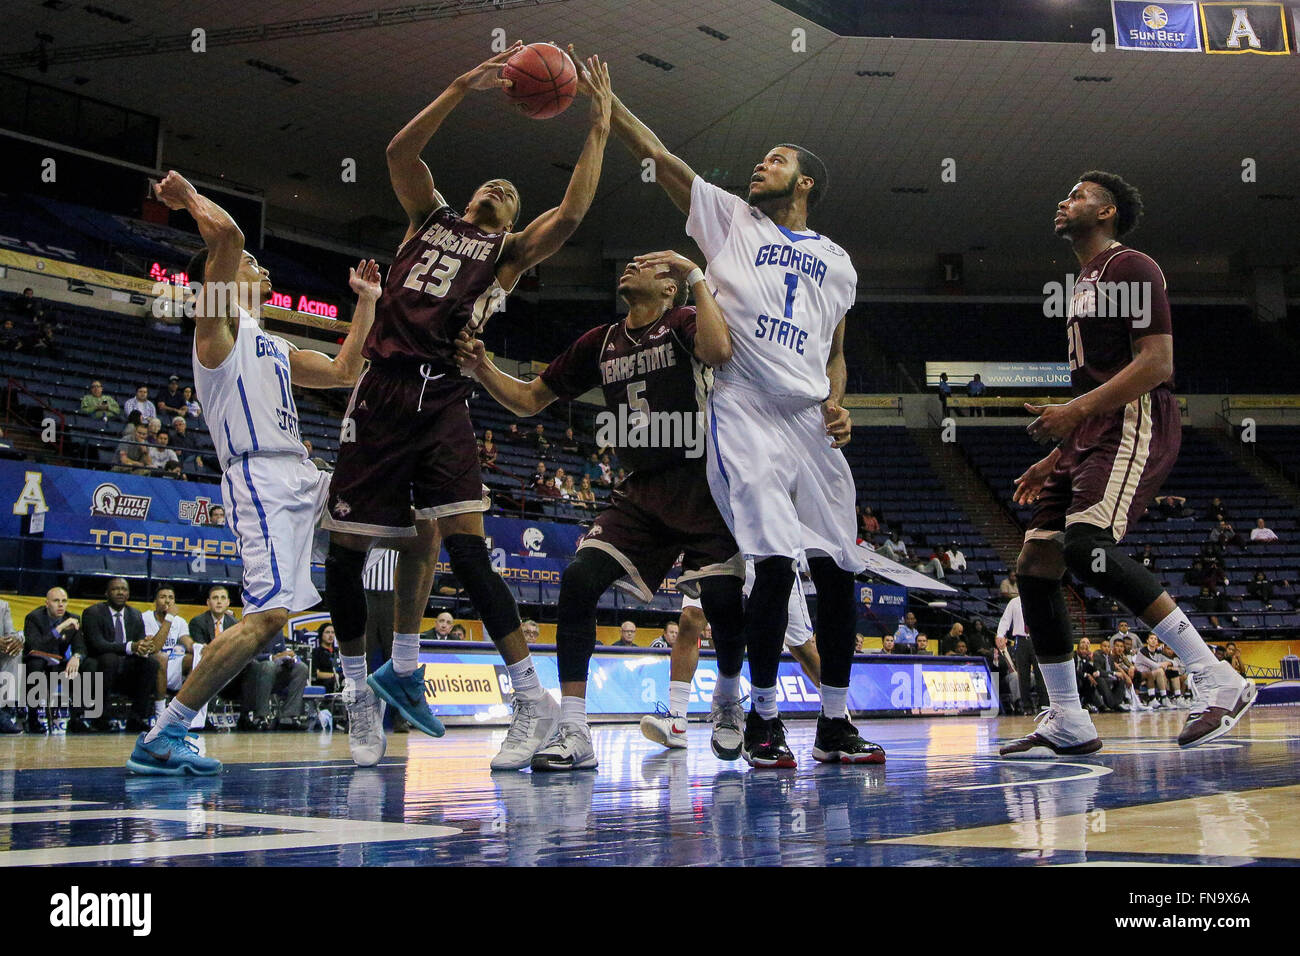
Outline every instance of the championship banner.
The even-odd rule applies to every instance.
[[[947,372],[949,385],[954,389],[963,388],[972,380],[975,374],[980,374],[982,383],[989,388],[1068,388],[1072,382],[1068,362],[996,362],[926,361],[926,386],[934,389],[940,384],[939,375]]]
[[[1112,11],[1116,47],[1122,49],[1173,52],[1198,52],[1202,49],[1200,28],[1196,2],[1166,2],[1157,4],[1136,0],[1112,0]]]
[[[859,623],[875,625],[884,633],[891,633],[897,629],[899,619],[906,613],[908,588],[900,586],[873,582],[869,584],[855,584]]]
[[[851,711],[879,715],[971,715],[996,711],[998,705],[987,665],[983,659],[917,659],[912,656],[878,656],[857,657],[852,673],[848,703]],[[507,670],[493,650],[478,652],[446,649],[441,645],[422,649],[419,660],[425,667],[425,699],[444,722],[460,724],[507,724],[510,718],[509,703],[512,689]],[[598,647],[591,661],[588,688],[588,714],[595,716],[634,716],[654,711],[656,703],[668,701],[670,654],[603,651]],[[791,660],[781,660],[777,685],[778,701],[784,714],[815,716],[822,707],[817,685]],[[713,653],[703,652],[693,679],[688,714],[703,717],[711,711],[713,691],[719,677]],[[532,659],[544,687],[558,687],[557,657],[550,649],[534,648]],[[742,668],[740,694],[750,694],[748,666]]]
[[[1290,41],[1283,4],[1244,0],[1240,2],[1219,2],[1200,3],[1202,32],[1204,36],[1205,52],[1209,54],[1230,54],[1253,53],[1267,55],[1286,55],[1290,53]]]

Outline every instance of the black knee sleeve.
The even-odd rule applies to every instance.
[[[589,662],[596,642],[596,618],[598,601],[605,590],[626,573],[621,564],[608,554],[592,547],[578,550],[576,558],[565,568],[561,578],[556,638],[559,679],[562,683],[585,682],[588,677]]]
[[[766,558],[755,562],[755,580],[745,609],[744,622],[745,643],[749,659],[752,685],[756,687],[771,687],[776,683],[786,627],[788,622],[788,602],[795,578],[793,558],[779,556]]]
[[[731,677],[739,675],[745,656],[743,579],[733,575],[715,575],[702,578],[699,582],[700,600],[704,614],[712,629],[712,636],[719,673],[724,676]]]
[[[1080,523],[1071,525],[1066,530],[1064,552],[1067,567],[1079,578],[1106,596],[1121,601],[1134,615],[1141,615],[1165,590],[1154,574],[1121,550],[1108,530],[1094,525]]]
[[[364,640],[366,631],[367,609],[363,580],[366,553],[345,547],[331,539],[325,563],[326,601],[338,640],[342,643]]]
[[[498,642],[520,627],[520,618],[514,596],[504,581],[491,565],[490,555],[484,537],[472,534],[455,534],[447,537],[444,541],[453,573],[464,588],[480,618],[488,635],[494,642]]]
[[[1067,660],[1073,651],[1072,632],[1063,590],[1059,580],[1021,574],[1018,579],[1024,619],[1035,653],[1039,659],[1049,662]]]
[[[839,567],[830,557],[809,558],[809,569],[817,594],[817,614],[815,628],[816,643],[821,662],[822,684],[842,688],[849,685],[856,638],[856,606],[854,598],[854,574]]]

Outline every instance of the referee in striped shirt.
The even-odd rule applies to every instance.
[[[363,584],[367,609],[365,644],[371,674],[376,672],[391,656],[394,620],[394,578],[398,552],[392,549],[376,547],[369,551],[363,575]],[[407,721],[391,708],[393,733],[407,732]]]

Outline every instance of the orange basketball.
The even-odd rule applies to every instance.
[[[502,71],[502,76],[512,82],[512,86],[505,89],[506,95],[521,112],[534,119],[548,119],[564,111],[571,104],[577,89],[577,75],[575,67],[567,53],[551,43],[531,43],[509,58]]]

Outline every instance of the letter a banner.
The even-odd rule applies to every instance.
[[[1290,53],[1290,42],[1283,3],[1250,2],[1204,2],[1200,4],[1202,29],[1205,41],[1205,52],[1211,54],[1231,54],[1252,53],[1268,55],[1286,55]]]

